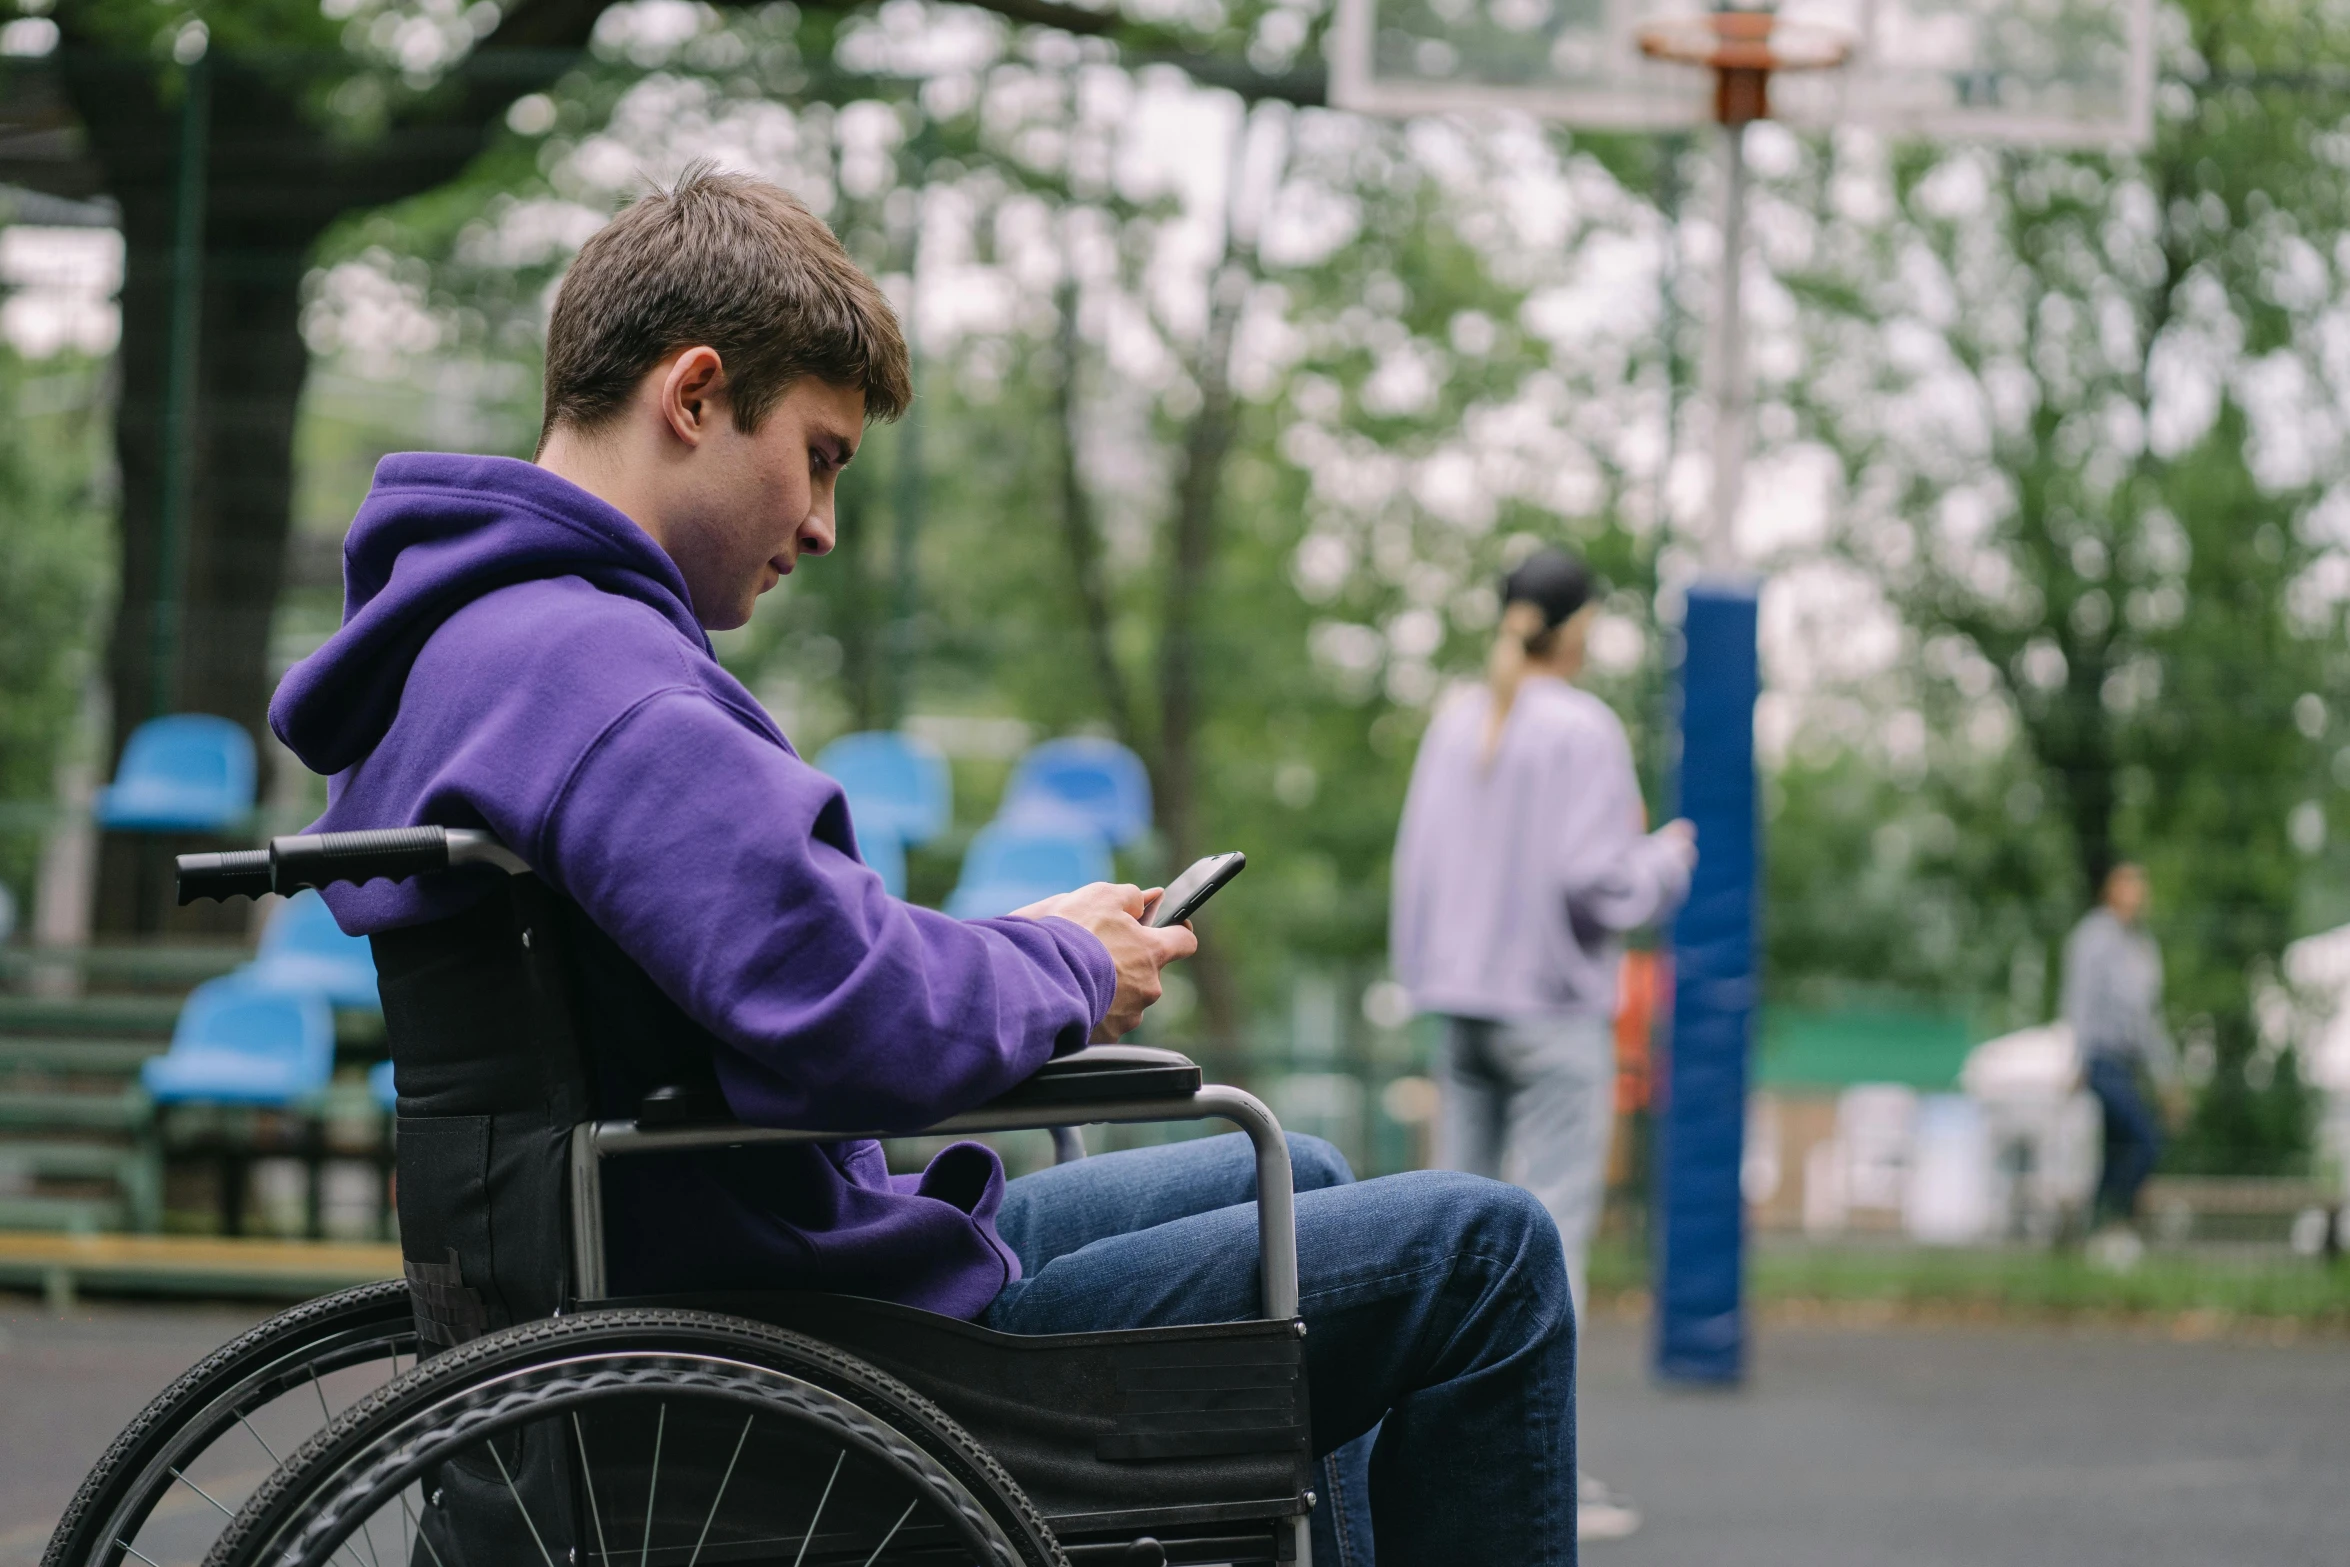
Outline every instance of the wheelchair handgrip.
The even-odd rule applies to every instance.
[[[183,907],[203,897],[224,901],[237,896],[258,897],[272,890],[270,853],[265,850],[183,854],[176,861],[177,903]]]
[[[177,861],[177,898],[182,905],[204,897],[223,899],[273,892],[290,894],[301,889],[345,882],[356,884],[380,878],[397,880],[449,868],[453,862],[451,833],[439,826],[274,837],[267,850],[180,856]],[[459,834],[459,838],[478,839],[480,834]]]
[[[271,841],[272,887],[281,893],[342,882],[357,884],[380,878],[398,880],[448,868],[451,863],[446,829],[435,826],[278,837]]]

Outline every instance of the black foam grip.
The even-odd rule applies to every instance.
[[[380,878],[396,880],[448,868],[449,853],[445,830],[439,827],[415,827],[273,838],[269,851],[272,889],[282,894],[335,883],[357,884]]]
[[[265,850],[185,854],[176,858],[177,903],[183,907],[203,897],[225,901],[236,896],[257,897],[272,890],[271,855]]]

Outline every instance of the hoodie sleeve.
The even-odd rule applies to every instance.
[[[1628,741],[1611,713],[1602,724],[1578,725],[1559,773],[1577,784],[1561,792],[1552,827],[1559,881],[1570,920],[1578,931],[1625,932],[1658,922],[1673,913],[1687,894],[1692,864],[1684,846],[1674,839],[1641,830],[1643,808]]]
[[[671,689],[642,699],[604,729],[554,796],[535,835],[533,863],[640,963],[670,998],[731,1048],[719,1054],[719,1078],[736,1113],[753,1122],[842,1129],[918,1127],[985,1101],[1031,1074],[1051,1055],[1080,1047],[1109,1006],[1116,978],[1107,952],[1093,935],[1065,920],[958,921],[888,896],[878,876],[853,858],[847,808],[836,784],[699,692]]]

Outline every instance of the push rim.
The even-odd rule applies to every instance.
[[[268,1563],[271,1567],[442,1560],[434,1533],[461,1528],[440,1488],[459,1464],[482,1479],[474,1526],[519,1523],[540,1566],[699,1567],[699,1562],[888,1563],[961,1561],[1016,1567],[1030,1559],[964,1485],[919,1446],[848,1399],[786,1372],[736,1359],[657,1350],[603,1350],[519,1367],[458,1386],[419,1409],[334,1438],[330,1431],[289,1466],[218,1541],[207,1567]],[[540,1490],[534,1507],[517,1436],[528,1428],[554,1441],[578,1485],[567,1501]],[[789,1497],[778,1498],[777,1456],[802,1457]],[[806,1517],[798,1532],[772,1526],[787,1510]],[[677,1458],[698,1437],[699,1449],[723,1465]],[[511,1505],[504,1519],[478,1515]]]

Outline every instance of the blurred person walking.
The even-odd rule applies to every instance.
[[[2142,866],[2123,861],[2106,874],[2099,904],[2075,926],[2064,946],[2060,1013],[2073,1032],[2085,1084],[2099,1102],[2103,1117],[2103,1164],[2096,1194],[2092,1259],[2124,1268],[2134,1264],[2143,1247],[2133,1228],[2141,1189],[2158,1159],[2162,1143],[2161,1123],[2146,1088],[2148,1078],[2165,1085],[2174,1077],[2175,1055],[2160,1016],[2163,976],[2160,949],[2140,924],[2150,888]]]
[[[1685,896],[1696,854],[1694,828],[1684,820],[1645,834],[1644,809],[1625,727],[1601,699],[1575,687],[1595,609],[1593,574],[1576,556],[1545,547],[1508,574],[1502,586],[1504,611],[1483,684],[1459,691],[1437,711],[1418,751],[1394,856],[1390,962],[1419,1011],[1442,1018],[1436,1160],[1445,1168],[1518,1181],[1542,1202],[1560,1230],[1578,1321],[1587,1305],[1586,1258],[1602,1205],[1615,1098],[1614,1012],[1623,933],[1667,917]],[[1637,1528],[1638,1513],[1587,1475],[1581,1481],[1580,1537],[1616,1538]]]

